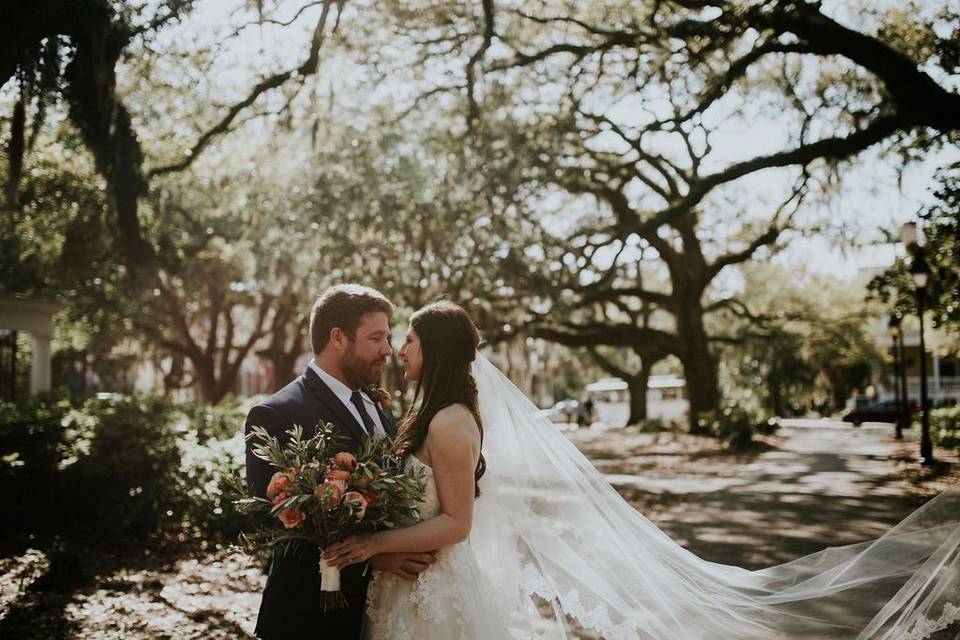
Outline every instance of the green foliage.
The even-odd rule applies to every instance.
[[[245,417],[251,406],[257,402],[256,397],[242,399],[231,397],[219,404],[213,405],[201,402],[186,402],[176,406],[182,422],[182,428],[195,431],[196,439],[201,446],[205,446],[212,440],[229,440],[241,434]]]
[[[772,325],[761,333],[748,326],[743,329],[746,337],[736,348],[727,350],[733,355],[723,366],[735,388],[727,391],[731,396],[756,393],[756,400],[776,415],[782,416],[802,413],[809,397],[813,390],[818,370],[806,353],[806,338],[800,330],[793,330],[784,326]]]
[[[648,419],[640,421],[634,424],[629,425],[628,428],[644,433],[656,433],[669,430],[669,428],[661,418],[648,418]]]
[[[855,389],[863,389],[870,384],[873,371],[883,371],[883,363],[882,356],[866,329],[867,313],[862,312],[842,317],[817,325],[808,339],[810,359],[830,383],[835,408],[840,408]]]
[[[941,169],[938,173],[939,186],[935,192],[936,202],[919,213],[925,241],[924,254],[932,272],[925,294],[926,308],[932,316],[932,326],[944,328],[953,337],[960,339],[960,212],[960,161]],[[871,295],[886,304],[892,304],[901,315],[914,315],[916,311],[916,290],[909,272],[908,260],[899,259],[892,267],[872,280],[869,286]]]
[[[180,406],[163,397],[146,395],[114,395],[103,398],[72,398],[62,394],[50,394],[0,406],[0,491],[15,498],[7,515],[20,523],[16,532],[22,535],[84,537],[97,541],[136,540],[167,533],[236,534],[241,519],[225,496],[227,473],[237,473],[243,466],[243,440],[239,434],[242,418],[234,425],[232,438],[227,438],[229,416],[239,415],[235,407],[194,422],[194,416],[204,415],[196,406]]]
[[[31,532],[49,527],[54,521],[53,517],[40,518],[44,508],[56,509],[64,503],[58,469],[65,445],[64,431],[61,426],[61,420],[71,407],[70,399],[58,394],[31,396],[18,404],[0,403],[0,493],[10,497],[5,508],[4,520],[20,523],[20,529]]]
[[[696,419],[700,431],[711,435],[719,440],[726,446],[733,449],[740,449],[752,445],[754,434],[771,435],[780,427],[776,418],[738,406],[727,406],[716,412],[702,414]]]
[[[742,405],[762,407],[780,416],[817,411],[827,414],[842,407],[854,388],[863,389],[882,374],[887,366],[871,332],[878,310],[863,302],[864,286],[861,282],[805,273],[802,267],[767,264],[743,266],[742,270],[745,280],[744,291],[738,298],[740,306],[714,318],[716,331],[735,322],[740,325],[732,341],[725,346],[721,360],[727,398]]]
[[[960,406],[945,408],[935,409],[930,412],[930,433],[932,441],[939,446],[960,449]]]
[[[238,431],[243,422],[242,418],[234,426],[235,435],[231,438],[198,440],[198,432],[190,431],[177,442],[180,452],[180,462],[176,475],[176,488],[173,513],[179,516],[179,528],[207,536],[211,534],[221,534],[230,539],[236,536],[248,522],[232,503],[232,479],[242,474],[244,469],[244,442],[242,434]]]

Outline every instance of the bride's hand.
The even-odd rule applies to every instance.
[[[323,553],[323,557],[328,563],[341,569],[349,565],[363,562],[379,553],[376,543],[376,534],[362,534],[349,537],[342,541],[329,546]]]

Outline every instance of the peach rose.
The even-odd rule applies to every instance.
[[[334,479],[346,481],[350,478],[351,472],[346,470],[340,469],[332,468],[325,471],[325,478],[329,480],[330,479]]]
[[[282,503],[291,497],[287,491],[283,491],[272,498],[272,504],[277,505]]]
[[[364,497],[361,493],[354,491],[349,491],[344,494],[343,499],[345,504],[349,505],[357,521],[359,521],[364,517],[367,507],[367,503]]]
[[[305,515],[301,510],[293,508],[295,509],[287,509],[280,512],[277,516],[283,524],[286,529],[290,529],[299,526],[305,519]]]
[[[373,492],[360,492],[366,502],[368,507],[373,507],[378,505],[380,501],[380,494]]]
[[[290,478],[283,472],[275,472],[269,482],[266,492],[266,497],[271,500],[280,493],[288,490],[290,483]]]
[[[333,464],[342,469],[348,471],[353,471],[357,465],[357,459],[354,454],[347,452],[340,452],[335,455],[333,459]]]
[[[345,484],[341,481],[329,480],[317,486],[315,493],[324,508],[330,509],[337,505],[340,501],[344,494]]]

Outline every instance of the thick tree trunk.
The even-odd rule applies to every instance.
[[[294,317],[293,311],[296,307],[296,300],[291,304],[278,308],[269,333],[270,337],[270,344],[265,348],[257,351],[256,355],[265,359],[271,364],[271,391],[275,392],[294,379],[297,374],[295,370],[296,361],[304,351],[304,334],[308,321],[308,316],[302,314],[298,317]]]
[[[171,364],[170,371],[164,375],[164,392],[167,396],[174,391],[181,388],[183,383],[185,358],[182,354],[175,352],[171,354]]]
[[[195,388],[199,390],[199,399],[204,402],[212,404],[216,404],[222,397],[219,392],[220,385],[218,383],[214,369],[213,364],[206,359],[198,360],[191,358],[191,363],[195,373],[196,379],[196,383]]]
[[[111,207],[115,213],[120,248],[133,275],[144,273],[144,267],[154,259],[154,249],[142,236],[138,210],[139,198],[147,192],[147,184],[141,170],[143,157],[129,114],[115,93],[116,74],[115,66],[127,42],[128,34],[108,23],[96,25],[78,37],[73,58],[64,71],[67,82],[65,93],[69,101],[71,119],[78,127],[88,148],[92,151],[97,171],[106,178]]]
[[[831,387],[831,392],[833,403],[833,411],[839,411],[845,407],[847,398],[846,390],[841,376],[828,372],[827,377]]]
[[[783,389],[778,379],[770,379],[768,382],[769,404],[773,415],[780,416],[786,415],[783,404]]]
[[[275,392],[290,382],[296,377],[297,373],[295,370],[296,359],[300,356],[300,351],[278,354],[270,358],[272,378],[271,383],[271,391]]]
[[[632,425],[646,420],[648,411],[647,402],[647,395],[649,376],[649,371],[645,366],[638,375],[631,377],[627,380],[630,397],[630,413],[627,424]]]
[[[678,334],[682,344],[681,360],[684,370],[690,407],[690,432],[697,432],[697,415],[713,411],[719,408],[720,398],[716,359],[710,350],[708,337],[703,322],[703,309],[700,303],[699,292],[694,295],[682,292],[674,297]]]

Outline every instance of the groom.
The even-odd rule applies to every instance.
[[[382,406],[366,390],[378,382],[387,359],[392,353],[389,322],[393,312],[392,303],[377,290],[347,283],[327,289],[314,303],[310,317],[310,335],[314,356],[305,371],[295,380],[250,410],[244,428],[248,435],[253,426],[261,426],[283,443],[286,431],[296,425],[303,426],[305,438],[313,437],[318,421],[331,422],[355,452],[366,434],[386,434],[393,438],[396,428],[388,407]],[[256,627],[256,636],[262,640],[293,640],[311,638],[327,640],[360,638],[369,572],[367,563],[347,567],[341,573],[341,590],[350,604],[347,608],[323,612],[320,605],[319,551],[303,547],[299,552],[282,555],[276,552],[271,561]],[[369,561],[373,568],[411,579],[435,560],[431,554],[404,554],[377,555]],[[276,470],[253,454],[249,442],[246,451],[246,472],[248,489],[256,495],[265,496],[270,478]]]

